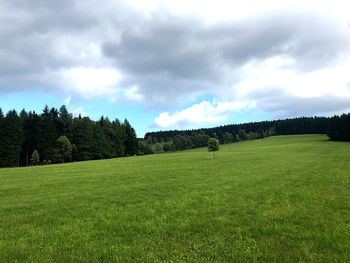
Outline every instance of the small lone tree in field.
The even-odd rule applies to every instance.
[[[220,148],[218,139],[214,138],[209,138],[208,143],[208,150],[209,152],[213,152],[213,158],[215,158],[215,152],[219,150]]]
[[[33,152],[30,160],[33,165],[38,165],[40,162],[40,156],[37,150],[33,150],[35,151]]]

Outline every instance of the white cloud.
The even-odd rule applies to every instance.
[[[142,94],[138,93],[138,87],[136,86],[134,86],[124,91],[124,96],[127,100],[135,102],[142,102],[144,98],[144,96]]]
[[[345,57],[339,64],[326,68],[316,70],[309,72],[298,72],[290,68],[297,62],[290,58],[277,56],[261,61],[254,61],[247,64],[241,69],[241,76],[242,80],[232,88],[232,93],[236,98],[248,100],[250,94],[254,94],[260,91],[265,91],[270,88],[282,91],[293,96],[304,98],[320,97],[331,93],[333,96],[348,97],[350,102],[350,91],[347,85],[350,81],[350,75],[347,73],[350,66],[350,57]]]
[[[86,112],[85,111],[84,107],[82,106],[80,106],[71,110],[72,112],[74,117],[78,117],[79,115],[79,114],[83,117],[90,115]]]
[[[205,101],[201,102],[179,112],[172,114],[165,112],[161,113],[154,121],[155,126],[163,128],[179,128],[192,127],[197,125],[201,125],[214,124],[222,122],[226,120],[235,112],[243,110],[248,110],[254,107],[254,103],[250,103],[242,101],[222,102],[217,102],[214,100],[213,102]]]
[[[113,96],[109,98],[109,102],[112,103],[116,103],[120,98],[120,96],[118,95],[114,96]]]
[[[112,68],[99,68],[77,67],[78,68],[66,69],[62,70],[61,74],[62,80],[67,88],[78,93],[86,98],[93,98],[101,96],[111,96],[117,94],[118,90],[117,85],[121,78],[121,74],[116,70]]]
[[[66,106],[70,104],[71,98],[71,96],[68,96],[64,101],[64,103]]]
[[[3,25],[0,29],[1,40],[0,47],[0,90],[2,94],[18,91],[39,91],[56,93],[69,104],[72,97],[90,99],[103,98],[112,103],[123,100],[143,104],[151,108],[163,111],[154,122],[160,127],[187,127],[224,121],[232,114],[239,111],[239,103],[244,102],[243,108],[253,105],[260,111],[267,111],[272,115],[278,112],[300,114],[341,112],[348,108],[345,101],[350,99],[349,78],[350,58],[350,19],[349,14],[350,4],[349,0],[268,0],[264,1],[248,0],[241,2],[225,0],[210,1],[190,0],[128,0],[99,2],[95,0],[57,1],[17,1],[5,0],[0,5],[0,11],[3,15],[0,19]],[[215,96],[221,103],[203,101],[177,113],[176,109],[197,101],[200,96]],[[75,112],[87,114],[80,106]],[[325,108],[326,98],[331,98]]]

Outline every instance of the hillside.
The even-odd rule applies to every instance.
[[[213,161],[208,159],[209,153],[203,148],[173,153],[33,167],[0,169],[0,259],[5,262],[116,262],[152,262],[156,261],[193,262],[213,261],[230,262],[249,262],[258,260],[268,262],[321,262],[350,262],[350,143],[328,141],[326,135],[293,135],[288,136],[274,136],[263,139],[223,145]]]

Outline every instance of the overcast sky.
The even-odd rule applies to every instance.
[[[291,117],[321,115],[328,116],[350,111],[350,2],[337,0],[247,1],[196,1],[182,0],[166,1],[146,0],[140,1],[54,0],[1,0],[0,6],[0,106],[5,112],[14,108],[19,111],[23,108],[40,112],[44,106],[55,107],[65,104],[70,111],[96,119],[103,115],[111,118],[128,119],[135,128],[139,137],[148,131],[164,129],[181,129],[218,126],[223,124]]]

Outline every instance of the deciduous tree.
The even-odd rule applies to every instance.
[[[208,141],[208,150],[209,152],[213,152],[213,158],[215,158],[215,152],[219,150],[220,148],[219,144],[219,140],[215,138],[210,138]]]
[[[61,136],[56,140],[58,153],[60,154],[61,160],[63,163],[67,160],[71,160],[72,154],[72,147],[71,143],[67,137],[65,136]]]

